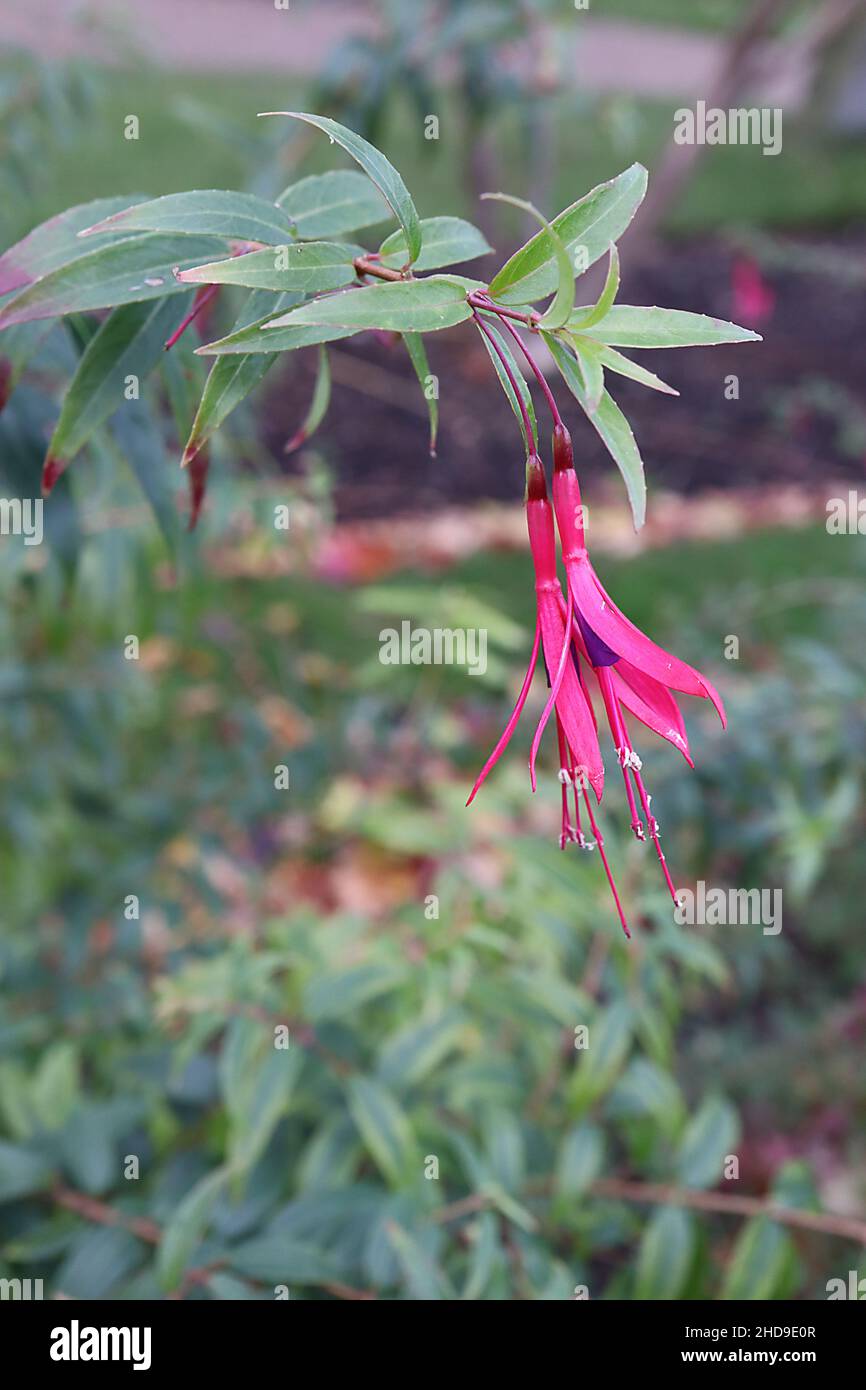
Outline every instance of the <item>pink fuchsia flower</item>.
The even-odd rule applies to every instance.
[[[771,286],[767,284],[756,261],[750,257],[741,256],[734,261],[731,273],[734,318],[738,322],[757,327],[771,318],[775,308],[776,296]]]
[[[569,660],[571,648],[566,636],[570,613],[564,602],[561,585],[556,570],[556,547],[553,514],[548,497],[543,467],[537,455],[531,452],[527,459],[526,510],[531,552],[535,571],[536,623],[531,658],[516,705],[500,738],[478,777],[468,799],[469,805],[510,740],[527,700],[540,649],[551,684],[550,695],[533,740],[530,758],[530,776],[535,791],[535,761],[542,732],[553,710],[579,765],[585,769],[586,779],[600,801],[604,784],[604,770],[593,716],[573,660]]]
[[[541,736],[552,712],[555,716],[559,750],[562,809],[561,849],[573,842],[588,850],[598,847],[625,934],[630,935],[589,795],[590,789],[600,802],[604,786],[604,770],[593,711],[582,681],[571,631],[574,619],[571,603],[566,604],[556,569],[556,546],[553,514],[548,497],[543,467],[537,455],[531,452],[527,460],[526,513],[535,576],[536,626],[529,664],[515,707],[495,747],[481,771],[466,802],[469,806],[508,744],[519,721],[528,696],[539,654],[541,650],[550,685],[550,694],[534,735],[530,753],[530,775],[533,792],[536,786],[535,763]],[[584,835],[581,811],[581,798],[593,840]],[[573,798],[574,820],[570,817],[569,794]]]
[[[692,766],[683,719],[671,691],[676,690],[710,699],[717,710],[724,728],[726,721],[722,702],[711,683],[695,669],[654,643],[617,608],[597,577],[587,554],[580,492],[569,434],[561,424],[554,431],[554,467],[553,498],[568,586],[568,602],[562,599],[562,608],[571,614],[572,635],[582,658],[597,682],[623,777],[633,832],[640,839],[651,838],[674,902],[677,895],[659,842],[659,829],[641,773],[642,764],[626,729],[623,708],[680,750]]]

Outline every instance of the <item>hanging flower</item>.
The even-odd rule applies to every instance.
[[[717,709],[724,728],[726,721],[721,698],[704,675],[653,642],[616,607],[595,573],[586,551],[582,503],[570,438],[563,425],[554,430],[554,507],[568,583],[568,602],[562,600],[563,609],[571,614],[571,634],[584,662],[597,683],[622,773],[633,833],[639,840],[651,839],[673,900],[678,900],[660,843],[659,828],[643,778],[641,759],[633,747],[624,719],[623,708],[680,750],[693,767],[682,716],[671,690],[677,690],[709,699]]]

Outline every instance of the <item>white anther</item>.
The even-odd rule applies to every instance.
[[[561,767],[558,773],[558,779],[561,784],[568,786],[572,785],[572,778],[568,769]]]
[[[636,771],[640,771],[642,767],[642,761],[635,751],[628,748],[619,748],[617,751],[621,767],[624,769],[632,768]]]

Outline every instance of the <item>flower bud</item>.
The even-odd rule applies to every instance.
[[[552,437],[552,445],[554,468],[555,473],[574,468],[574,457],[570,434],[564,425],[560,423],[555,426]]]
[[[525,500],[535,502],[546,501],[548,497],[544,469],[538,454],[531,453],[527,456],[526,467],[526,483]]]

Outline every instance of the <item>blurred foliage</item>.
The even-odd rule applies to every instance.
[[[695,775],[686,775],[664,750],[647,749],[646,765],[678,880],[785,886],[784,931],[772,938],[751,927],[674,927],[646,854],[614,819],[607,842],[643,924],[631,946],[619,936],[596,862],[556,850],[557,797],[550,784],[529,810],[519,758],[502,767],[471,812],[461,808],[472,771],[500,718],[489,694],[510,685],[514,642],[532,607],[521,557],[476,556],[446,581],[399,575],[357,595],[283,568],[278,539],[264,545],[249,495],[221,480],[216,501],[236,526],[178,590],[169,583],[147,527],[96,532],[70,588],[58,557],[39,575],[6,576],[2,685],[6,730],[0,781],[6,840],[0,1031],[0,1248],[3,1275],[41,1277],[71,1297],[151,1297],[173,1287],[194,1298],[347,1296],[362,1289],[389,1298],[570,1298],[584,1284],[592,1297],[822,1297],[825,1280],[856,1264],[858,1251],[837,1240],[600,1195],[592,1184],[613,1175],[712,1189],[728,1152],[739,1155],[742,1179],[722,1191],[765,1190],[808,1210],[862,1169],[863,1082],[845,1043],[865,1026],[859,951],[847,935],[863,872],[851,848],[862,832],[864,602],[861,559],[846,538],[782,532],[684,555],[661,552],[603,570],[625,605],[688,655],[737,626],[741,656],[721,677],[732,716],[729,734],[694,716]],[[435,623],[449,591],[468,622],[486,614],[496,657],[485,693],[457,670],[381,667],[376,632],[395,613]],[[88,1196],[152,1227],[103,1227],[80,1201]],[[684,562],[697,579],[687,592],[669,579]],[[141,660],[122,659],[126,634],[140,635]],[[290,765],[291,790],[275,791],[273,769]]]
[[[621,940],[594,857],[559,854],[554,779],[530,802],[520,757],[501,767],[470,812],[462,806],[481,754],[497,735],[533,610],[527,559],[481,553],[444,577],[402,574],[359,592],[322,583],[301,552],[330,521],[326,457],[306,451],[302,476],[267,484],[247,407],[216,442],[205,553],[194,551],[168,520],[158,537],[141,496],[151,490],[168,518],[176,501],[168,465],[184,442],[168,408],[194,361],[183,339],[152,413],[129,432],[115,419],[87,461],[86,482],[60,480],[45,514],[50,546],[0,541],[0,814],[0,1277],[44,1277],[48,1293],[80,1297],[269,1298],[283,1285],[294,1297],[569,1298],[584,1284],[593,1298],[813,1298],[865,1256],[852,1242],[610,1195],[603,1178],[761,1195],[805,1209],[863,1210],[865,1082],[856,1058],[866,1030],[862,953],[854,931],[866,883],[862,857],[866,604],[858,539],[780,530],[730,544],[683,545],[598,567],[631,618],[717,674],[730,708],[728,733],[688,710],[698,772],[689,775],[668,750],[641,746],[677,880],[784,888],[784,930],[771,938],[755,927],[674,927],[653,866],[614,812],[605,836],[641,925],[631,946]],[[56,87],[57,122],[3,77],[10,161],[0,201],[5,243],[65,204],[125,189],[157,193],[187,187],[191,148],[201,184],[279,188],[286,140],[253,125],[250,111],[295,104],[278,78],[220,78],[217,109],[212,79],[105,73],[96,83],[35,68],[22,80]],[[824,155],[791,139],[783,165],[737,150],[698,176],[678,225],[719,226],[719,218],[843,218],[863,208],[862,149],[836,144]],[[6,496],[34,496],[56,409],[48,388],[71,371],[81,346],[73,328],[17,335],[13,366],[32,369],[0,417],[0,468]],[[491,630],[489,676],[477,682],[450,668],[385,668],[377,661],[379,627],[405,615],[435,627],[451,612]],[[670,111],[618,100],[567,131],[581,187],[661,145]],[[423,158],[404,94],[389,111],[385,143],[433,209],[462,168],[461,136]],[[518,169],[521,114],[512,110],[492,122],[504,163]],[[93,110],[86,161],[69,158],[59,138]],[[122,149],[116,134],[128,109],[139,110],[148,138]],[[733,629],[741,642],[738,662],[706,662]],[[290,540],[268,525],[275,501],[293,508]],[[665,19],[675,6],[657,0],[637,17]],[[706,0],[689,17],[714,22],[722,7]],[[740,1157],[739,1182],[721,1180],[729,1152]],[[127,636],[139,637],[140,660],[124,659]],[[279,765],[290,767],[290,790],[273,785]]]

